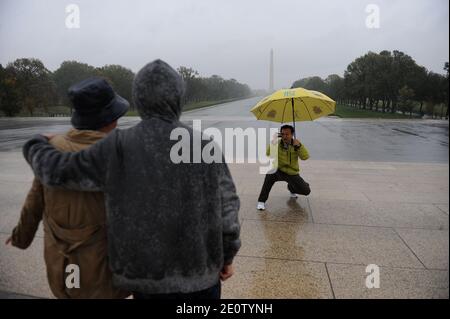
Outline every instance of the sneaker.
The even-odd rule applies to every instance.
[[[257,210],[265,210],[265,203],[263,202],[258,202],[257,205]]]
[[[291,192],[290,195],[291,198],[298,198],[298,195],[294,193]]]

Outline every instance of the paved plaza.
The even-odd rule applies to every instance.
[[[311,196],[290,199],[285,182],[275,183],[266,205],[266,211],[256,211],[257,198],[265,176],[259,173],[260,164],[255,163],[229,164],[241,201],[240,217],[242,246],[235,260],[235,275],[223,284],[223,298],[449,298],[449,198],[448,121],[389,120],[346,120],[327,118],[311,123],[300,123],[298,131],[302,142],[309,148],[311,159],[301,163],[301,175],[311,186]],[[52,297],[47,283],[43,255],[43,235],[41,226],[31,247],[24,251],[3,244],[17,222],[21,207],[34,175],[22,157],[20,147],[27,138],[38,132],[64,132],[69,126],[68,119],[0,119],[0,298]],[[189,124],[193,119],[201,119],[203,127],[276,127],[276,123],[258,122],[247,112],[256,99],[251,99],[185,113],[181,119]],[[370,289],[366,287],[366,267],[371,264],[378,265],[380,273],[380,287]],[[139,118],[126,118],[120,124],[124,128],[137,123]]]

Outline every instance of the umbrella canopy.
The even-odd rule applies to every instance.
[[[336,102],[324,94],[317,91],[309,90],[302,88],[296,88],[294,89],[285,89],[279,90],[271,95],[266,97],[256,104],[251,110],[258,120],[264,120],[283,123],[288,122],[294,122],[294,128],[296,121],[312,121],[320,117],[334,113],[335,111]]]

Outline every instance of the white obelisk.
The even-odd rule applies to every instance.
[[[274,91],[274,73],[273,56],[273,49],[271,49],[270,54],[270,62],[269,79],[269,91],[272,92]]]

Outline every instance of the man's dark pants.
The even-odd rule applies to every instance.
[[[203,290],[190,293],[183,293],[161,294],[147,294],[143,293],[135,292],[133,294],[134,299],[172,299],[181,300],[214,299],[220,299],[221,295],[221,285],[220,280],[217,284],[210,288]]]
[[[268,198],[269,194],[274,183],[280,181],[284,181],[288,183],[288,190],[292,193],[303,195],[309,195],[311,191],[309,184],[302,179],[299,175],[289,175],[279,170],[278,169],[275,173],[271,174],[266,174],[263,186],[259,197],[258,202],[266,202]]]

